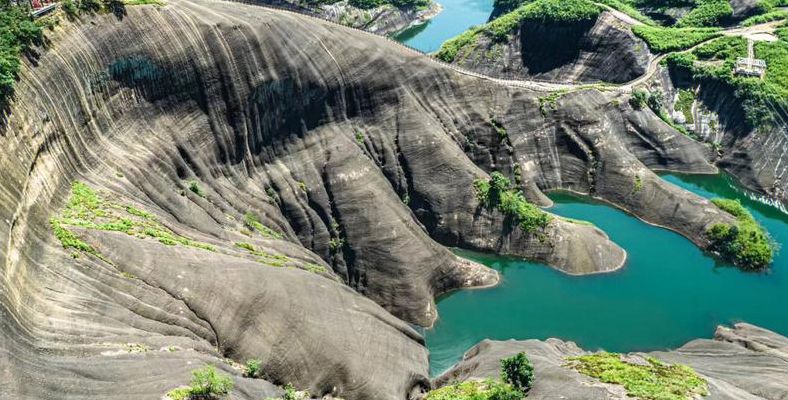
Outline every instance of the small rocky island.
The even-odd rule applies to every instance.
[[[453,290],[494,287],[503,280],[499,271],[455,255],[456,248],[539,262],[578,279],[622,270],[630,254],[596,225],[550,213],[550,191],[567,191],[597,199],[686,238],[710,257],[754,274],[769,272],[778,248],[760,222],[738,200],[705,198],[663,180],[655,171],[710,175],[726,169],[748,189],[785,203],[786,135],[780,136],[782,111],[763,106],[783,102],[780,56],[786,39],[781,5],[719,7],[714,0],[689,1],[677,9],[632,1],[538,0],[498,5],[498,17],[446,43],[433,59],[384,37],[434,13],[437,3],[370,1],[272,4],[211,0],[63,0],[47,14],[32,16],[25,4],[0,5],[0,93],[2,97],[0,206],[2,270],[0,294],[0,399],[303,399],[396,400],[499,399],[783,399],[788,397],[788,339],[778,333],[745,323],[721,327],[674,350],[625,353],[585,350],[566,340],[483,341],[469,349],[459,364],[432,378],[424,330],[440,322],[436,298]],[[753,31],[752,25],[779,39],[753,45],[777,71],[755,82],[723,74]]]

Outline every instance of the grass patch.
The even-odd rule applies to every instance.
[[[64,249],[72,249],[103,258],[94,248],[85,242],[70,228],[75,227],[93,230],[120,232],[141,238],[146,237],[156,238],[160,243],[167,245],[182,245],[212,251],[216,251],[212,245],[196,241],[176,234],[158,222],[153,215],[129,205],[123,205],[105,199],[97,192],[82,182],[76,181],[72,183],[71,193],[64,208],[57,216],[50,219],[50,225],[56,238],[60,241]]]
[[[269,238],[278,239],[282,239],[283,237],[282,233],[276,231],[262,224],[260,220],[259,216],[250,211],[245,213],[244,218],[244,222],[247,227],[258,232],[263,236]]]
[[[724,257],[733,261],[736,265],[746,269],[762,269],[772,262],[775,249],[775,245],[766,232],[754,219],[750,213],[744,208],[738,200],[720,199],[713,199],[712,202],[721,209],[737,218],[737,224],[729,224],[721,223],[715,224],[707,230],[707,234],[712,242],[710,249],[718,252]]]
[[[199,196],[205,198],[205,193],[197,181],[193,180],[192,180],[188,182],[187,181],[187,186],[190,191]]]
[[[695,96],[693,91],[688,89],[680,89],[678,93],[678,99],[675,105],[675,109],[681,112],[684,117],[687,124],[694,124],[694,118],[692,110],[692,106],[695,100]]]
[[[533,233],[540,229],[545,228],[552,221],[552,216],[525,200],[521,192],[513,189],[509,179],[505,177],[499,172],[493,172],[489,181],[482,179],[478,179],[474,181],[474,185],[477,197],[482,204],[489,208],[495,207],[504,214],[514,217],[522,231],[529,233]]]
[[[682,365],[669,365],[651,357],[647,357],[645,365],[626,363],[618,354],[602,352],[590,355],[569,358],[569,366],[584,374],[598,379],[606,383],[618,384],[624,386],[629,396],[636,397],[643,400],[690,400],[700,395],[708,395],[707,383],[692,368]]]
[[[632,27],[633,33],[645,41],[650,49],[655,52],[661,53],[684,50],[690,48],[710,39],[721,36],[720,30],[716,28],[670,28],[642,25]]]
[[[519,400],[523,398],[523,394],[508,384],[497,380],[488,379],[486,380],[472,380],[452,385],[448,385],[431,391],[424,397],[424,400]]]

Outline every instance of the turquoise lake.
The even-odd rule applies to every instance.
[[[563,193],[550,194],[555,204],[549,211],[559,215],[593,222],[629,253],[625,268],[613,273],[580,277],[569,276],[541,264],[462,251],[457,252],[462,256],[485,264],[501,272],[502,284],[492,289],[456,291],[443,297],[438,302],[439,318],[432,329],[425,331],[433,375],[439,374],[459,360],[464,352],[482,339],[543,339],[554,337],[573,341],[588,350],[603,349],[616,352],[657,350],[675,348],[694,338],[711,338],[717,325],[745,321],[788,335],[788,256],[785,251],[778,253],[770,270],[759,273],[748,273],[720,262],[703,252],[682,236],[667,230],[649,225],[615,208],[587,199]],[[788,215],[776,208],[751,199],[726,176],[688,176],[664,175],[664,179],[705,197],[738,198],[779,244],[788,245]]]
[[[486,23],[490,16],[493,9],[493,0],[432,0],[438,2],[443,7],[443,11],[427,23],[407,29],[395,37],[395,39],[419,50],[429,53],[438,50],[443,42],[460,34],[472,26]]]

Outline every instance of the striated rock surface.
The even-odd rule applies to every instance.
[[[719,326],[713,339],[696,339],[675,350],[650,353],[633,353],[629,356],[641,356],[648,355],[669,363],[680,363],[690,366],[708,382],[710,395],[706,398],[711,400],[724,399],[785,399],[788,395],[788,339],[775,333],[749,324],[740,323],[731,328]],[[461,361],[434,381],[434,386],[442,386],[454,381],[484,378],[497,378],[500,373],[500,359],[522,352],[526,353],[534,365],[534,386],[528,394],[528,399],[627,399],[626,391],[620,386],[604,383],[566,367],[566,358],[588,353],[571,342],[566,342],[556,339],[549,339],[545,341],[534,340],[518,341],[497,341],[485,340],[468,350]]]
[[[644,42],[632,33],[629,26],[609,12],[603,12],[596,20],[571,24],[549,24],[526,22],[502,43],[486,35],[480,35],[477,43],[460,53],[453,63],[465,68],[492,76],[511,79],[529,78],[559,82],[601,82],[624,83],[637,78],[646,72],[650,58],[650,54]]]
[[[472,183],[496,169],[513,178],[531,201],[546,205],[545,190],[572,189],[609,201],[651,222],[677,230],[703,246],[703,227],[731,218],[705,200],[661,181],[648,168],[712,172],[702,147],[663,127],[652,113],[629,114],[615,94],[585,91],[546,101],[551,96],[463,75],[381,38],[305,16],[248,5],[205,0],[170,0],[165,7],[129,7],[122,21],[106,14],[56,28],[50,46],[25,66],[0,131],[0,227],[0,315],[0,399],[151,399],[188,382],[190,371],[208,362],[235,376],[234,399],[257,399],[277,393],[276,386],[290,382],[317,395],[331,394],[350,399],[404,399],[427,388],[427,355],[422,338],[408,323],[430,326],[436,318],[434,296],[460,287],[496,284],[496,272],[455,257],[446,245],[524,256],[576,274],[610,271],[622,266],[626,254],[599,229],[556,219],[539,235],[525,235],[508,216],[481,207]],[[106,209],[157,228],[128,234],[90,225],[69,227],[94,253],[65,249],[53,233],[51,220],[65,209],[73,181],[81,181],[99,194]],[[264,360],[264,380],[242,379],[237,364],[252,358]],[[194,246],[167,239],[166,234],[188,239]]]

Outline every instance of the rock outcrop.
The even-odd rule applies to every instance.
[[[494,285],[498,274],[482,266],[458,259],[446,245],[524,256],[576,274],[610,271],[621,266],[626,254],[599,229],[556,219],[539,235],[525,235],[509,217],[481,206],[472,183],[496,169],[516,179],[530,201],[546,205],[545,190],[568,189],[591,194],[625,208],[644,219],[676,230],[704,246],[704,227],[731,218],[705,200],[660,180],[649,168],[711,172],[703,147],[665,128],[653,113],[631,114],[612,93],[576,92],[559,98],[464,75],[380,37],[297,14],[235,3],[204,0],[170,0],[164,7],[127,7],[127,16],[98,15],[57,27],[47,48],[25,65],[1,129],[0,232],[2,263],[0,286],[0,397],[17,399],[154,398],[188,381],[189,371],[209,362],[235,375],[234,399],[254,399],[278,393],[274,386],[290,382],[316,395],[331,394],[350,399],[404,399],[427,388],[427,355],[422,338],[408,323],[430,326],[436,318],[435,295],[461,287]],[[72,223],[69,235],[52,233],[76,180],[95,190],[106,208],[151,229],[123,234],[124,220],[110,226]],[[264,381],[242,378],[236,365],[254,357],[264,360]]]
[[[596,20],[565,24],[541,23],[526,21],[503,42],[480,34],[477,43],[458,55],[454,63],[470,70],[492,76],[510,79],[536,79],[570,83],[575,82],[588,83],[599,82],[624,83],[637,78],[645,73],[651,56],[645,43],[632,33],[629,26],[609,12],[602,12]]]
[[[719,326],[713,339],[696,339],[675,350],[645,354],[633,353],[628,356],[651,356],[666,362],[688,365],[697,371],[709,384],[709,399],[784,399],[788,394],[788,339],[770,331],[747,324],[741,323],[731,328]],[[456,381],[486,378],[497,378],[500,373],[500,359],[522,352],[526,353],[534,365],[534,386],[528,394],[529,399],[581,398],[586,399],[628,399],[624,387],[604,383],[567,367],[567,357],[589,354],[572,343],[554,339],[543,341],[534,340],[518,341],[483,341],[469,350],[461,361],[434,381],[435,386],[440,386]]]

